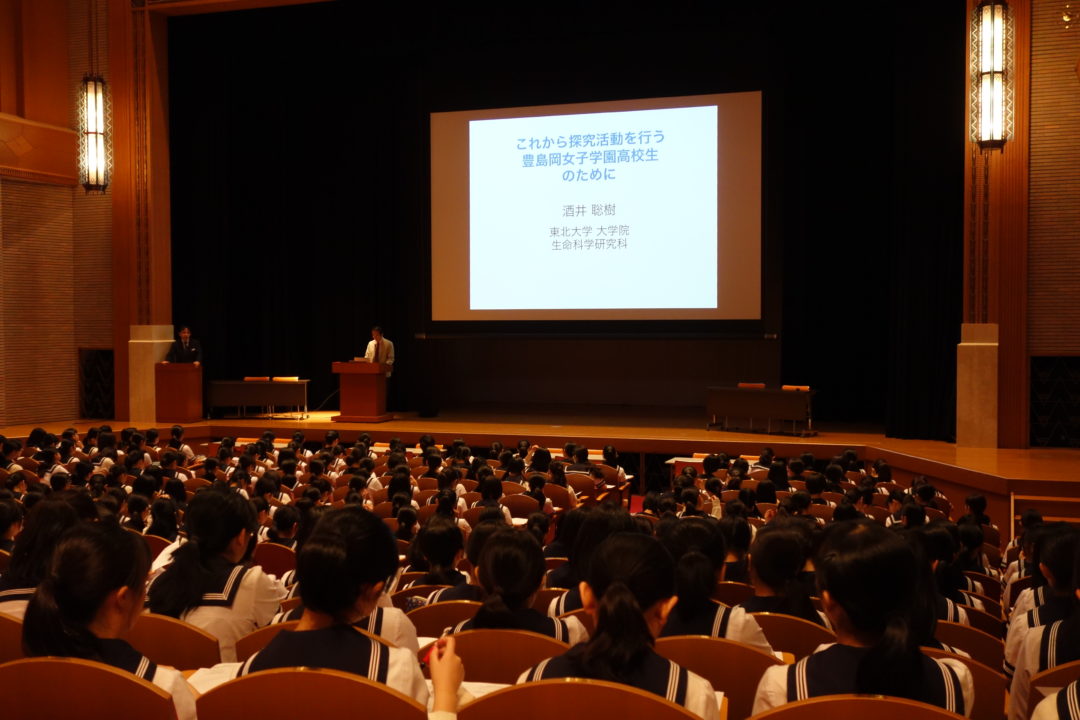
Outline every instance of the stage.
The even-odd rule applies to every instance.
[[[281,440],[301,430],[309,441],[320,441],[327,430],[336,430],[349,443],[365,432],[378,442],[398,437],[411,446],[425,432],[441,443],[460,438],[475,449],[487,448],[496,439],[509,446],[522,439],[556,449],[569,440],[595,449],[611,443],[641,473],[642,469],[655,473],[655,466],[669,456],[689,457],[696,453],[758,454],[766,445],[783,458],[811,451],[817,458],[829,458],[850,447],[866,460],[886,459],[900,483],[907,483],[914,475],[924,475],[947,494],[962,513],[962,498],[975,491],[987,495],[994,519],[1022,511],[1027,506],[1038,507],[1049,517],[1080,518],[1080,449],[1027,449],[961,448],[948,442],[887,438],[879,428],[843,424],[817,423],[812,438],[787,435],[706,430],[704,409],[636,406],[512,406],[478,405],[442,412],[436,417],[420,417],[415,413],[397,412],[391,421],[380,423],[336,423],[329,418],[337,412],[316,412],[304,419],[284,415],[209,420],[185,425],[187,441],[195,447],[225,436],[253,438],[270,429]],[[83,420],[41,425],[56,434],[72,424],[82,431],[93,425],[110,424],[116,432],[130,423],[126,421]],[[0,435],[25,438],[33,425],[0,427]],[[156,426],[165,435],[171,423],[159,422]],[[134,425],[146,428],[151,423],[141,422]]]

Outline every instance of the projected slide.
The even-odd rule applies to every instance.
[[[737,93],[432,113],[431,118],[431,319],[435,321],[760,320],[762,303],[762,93]]]
[[[483,281],[470,283],[470,309],[567,309],[716,308],[717,107],[709,106],[684,108],[472,121],[469,126],[470,275]],[[548,283],[523,282],[518,274],[504,271],[510,258],[534,277],[558,279],[558,292]],[[677,284],[655,283],[657,275],[680,278]]]

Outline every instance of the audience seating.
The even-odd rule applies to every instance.
[[[567,592],[567,588],[541,588],[535,595],[532,607],[545,615],[551,602],[555,597],[559,597]]]
[[[238,639],[235,646],[237,662],[244,662],[252,655],[266,647],[277,634],[284,630],[292,631],[298,626],[299,620],[271,624],[257,629]]]
[[[500,500],[500,504],[509,509],[512,517],[517,518],[527,519],[531,514],[542,511],[536,499],[530,496],[522,494],[515,494],[513,495],[504,495]]]
[[[717,583],[712,595],[712,599],[727,605],[732,606],[737,605],[753,597],[754,591],[751,585],[743,583],[727,581]]]
[[[298,607],[302,602],[302,598],[298,595],[293,597],[282,600],[280,604],[280,611],[286,613]]]
[[[502,490],[504,495],[514,495],[523,493],[527,491],[527,487],[517,482],[503,480],[502,483]]]
[[[757,685],[767,668],[784,663],[773,655],[734,641],[703,636],[672,636],[657,639],[655,648],[657,653],[700,675],[710,682],[716,691],[723,691],[728,701],[729,718],[747,718],[751,713]]]
[[[70,717],[82,720],[115,720],[119,718],[137,718],[141,720],[176,720],[173,700],[166,691],[126,671],[88,660],[50,657],[24,659],[0,665],[0,704],[4,717],[22,720],[53,720]]]
[[[1029,574],[1028,576],[1017,579],[1009,586],[1009,595],[1004,606],[1010,610],[1014,607],[1020,594],[1023,590],[1033,586],[1035,577]]]
[[[414,623],[418,637],[440,637],[447,628],[474,617],[482,603],[473,601],[456,600],[434,603],[408,611],[407,616]]]
[[[296,554],[293,549],[273,542],[262,542],[257,544],[252,558],[253,564],[260,565],[265,573],[281,578],[287,573],[296,569]]]
[[[19,659],[24,657],[22,645],[22,623],[19,619],[0,612],[0,664]]]
[[[125,637],[130,644],[155,663],[185,670],[209,667],[220,662],[220,650],[217,638],[198,627],[168,616],[151,613],[142,613]]]
[[[1003,637],[1005,630],[1004,623],[999,614],[995,615],[989,612],[965,605],[964,608],[971,626],[999,638]]]
[[[545,635],[519,630],[484,630],[470,630],[455,634],[455,650],[467,669],[469,681],[513,684],[521,673],[545,659],[563,654],[569,649],[568,645]],[[426,657],[431,645],[420,648],[419,657]],[[558,706],[549,706],[549,713],[552,708]]]
[[[984,594],[1000,604],[1002,591],[1002,586],[1000,580],[985,574],[972,571],[964,571],[962,574],[980,583],[983,587]]]
[[[282,717],[287,708],[292,707],[296,717],[323,718],[351,718],[360,714],[365,717],[407,720],[426,720],[426,709],[414,700],[382,684],[353,674],[323,669],[283,668],[263,671],[231,680],[209,691],[196,700],[199,720],[234,720],[239,716],[258,718]]]
[[[1041,700],[1051,693],[1051,688],[1055,691],[1076,680],[1080,679],[1080,660],[1078,660],[1051,668],[1035,674],[1031,677],[1027,709],[1027,716],[1030,718],[1035,708]]]
[[[552,504],[557,510],[562,509],[564,510],[569,508],[571,504],[569,492],[565,487],[551,483],[546,483],[542,490],[546,497],[551,500]]]
[[[157,558],[163,550],[172,543],[167,539],[156,535],[146,534],[142,536],[146,542],[150,552],[151,561]],[[3,571],[3,567],[0,567],[0,573]],[[0,566],[4,563],[0,561]]]
[[[865,720],[869,718],[876,720],[956,720],[959,716],[944,709],[909,699],[847,694],[813,698],[788,704],[753,716],[754,720],[821,720],[825,718],[832,720]]]
[[[796,659],[812,654],[820,644],[836,642],[836,635],[830,630],[820,625],[801,618],[778,613],[759,612],[751,614],[761,627],[767,639],[774,650],[792,653]]]
[[[1004,675],[1000,670],[991,668],[976,660],[933,648],[923,648],[923,653],[931,657],[940,659],[951,658],[964,663],[972,673],[975,700],[969,716],[972,720],[1001,720],[1006,708],[1006,692],[1008,684]]]
[[[654,694],[624,685],[595,680],[573,679],[554,679],[518,685],[493,692],[480,698],[459,710],[459,720],[550,720],[569,711],[573,718],[648,718],[652,720],[700,720],[697,715]]]
[[[1003,666],[1004,654],[1004,644],[1001,639],[976,628],[956,623],[939,620],[936,624],[935,638],[946,645],[961,649],[970,654],[972,658],[992,668],[998,668]]]
[[[560,619],[566,619],[570,617],[575,617],[581,622],[588,632],[591,637],[595,632],[595,619],[592,614],[583,608],[565,613],[559,616]]]
[[[443,585],[417,585],[410,588],[405,588],[393,593],[390,598],[394,606],[403,611],[409,611],[409,599],[416,596],[424,598],[437,590],[449,586]]]

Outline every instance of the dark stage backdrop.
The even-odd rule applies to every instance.
[[[429,410],[472,401],[703,405],[705,385],[746,380],[808,384],[817,389],[817,419],[874,422],[896,436],[949,438],[954,428],[955,345],[959,338],[962,248],[964,2],[916,0],[898,21],[888,6],[864,5],[850,12],[785,2],[737,8],[678,2],[640,12],[566,4],[476,9],[411,3],[375,11],[354,1],[171,19],[169,24],[174,320],[193,325],[206,348],[208,379],[273,374],[309,376],[313,407],[337,388],[329,363],[361,353],[372,323],[382,324],[399,349],[391,400],[396,408]],[[708,324],[679,335],[621,329],[576,338],[569,326],[513,340],[487,334],[432,338],[429,316],[428,113],[435,111],[723,92],[764,90],[765,331],[779,339],[733,337]],[[505,271],[558,289],[558,278],[531,277],[508,250]]]

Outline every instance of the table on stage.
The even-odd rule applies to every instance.
[[[298,416],[303,417],[307,415],[307,392],[308,380],[296,378],[267,378],[256,380],[231,380],[213,381],[209,383],[208,403],[209,407],[237,407],[243,417],[245,407],[267,408],[272,416],[274,407],[287,407],[296,409]]]
[[[735,426],[743,430],[754,431],[755,422],[764,423],[766,432],[773,432],[773,422],[779,423],[781,430],[786,422],[792,423],[792,434],[810,435],[815,434],[812,428],[811,401],[814,392],[802,386],[784,386],[785,389],[756,387],[707,387],[707,412],[709,419],[706,430],[718,425],[725,430],[732,427],[731,421],[748,421],[748,426]],[[797,428],[801,422],[806,428],[800,432]]]
[[[333,422],[385,422],[393,419],[393,415],[386,412],[386,373],[390,367],[384,364],[359,361],[351,362],[333,362],[332,371],[340,377],[340,414],[330,417]]]

